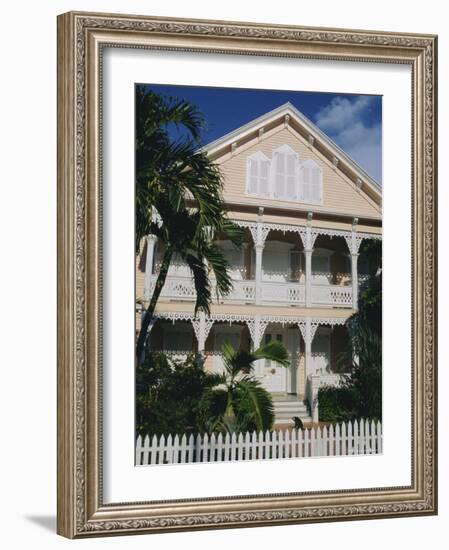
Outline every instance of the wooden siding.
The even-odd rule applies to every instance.
[[[317,151],[306,144],[301,136],[289,128],[282,128],[259,141],[255,139],[238,149],[234,156],[230,157],[229,154],[215,161],[220,165],[225,182],[224,195],[226,200],[230,202],[242,202],[268,207],[273,206],[290,208],[295,206],[300,209],[306,208],[317,212],[321,210],[331,211],[337,214],[344,214],[381,218],[381,209],[346,177],[342,174],[323,156]],[[311,159],[315,160],[323,170],[323,205],[312,204],[298,202],[267,199],[246,195],[246,161],[248,156],[258,151],[262,152],[271,159],[273,150],[284,144],[290,145],[298,154],[300,161]]]

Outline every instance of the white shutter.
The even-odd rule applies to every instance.
[[[300,187],[300,199],[306,202],[321,202],[322,198],[322,181],[321,172],[318,166],[312,161],[306,161],[301,167],[300,172],[301,176],[300,177],[301,182]]]
[[[290,200],[294,200],[297,196],[296,181],[295,159],[294,155],[288,154],[290,155],[286,155],[286,198]]]
[[[258,165],[259,163],[259,195],[269,196],[269,161],[263,160],[259,160]]]
[[[307,202],[311,200],[310,185],[310,168],[307,166],[303,166],[302,169],[302,200],[307,201]]]
[[[248,192],[251,194],[258,194],[258,161],[255,159],[250,159],[249,162],[249,177]]]
[[[314,167],[310,170],[311,172],[311,183],[312,195],[311,199],[315,202],[320,202],[321,200],[321,186],[322,188],[321,181],[320,172],[318,168],[319,167]]]
[[[275,197],[280,198],[284,197],[285,193],[285,153],[276,153],[275,168]]]

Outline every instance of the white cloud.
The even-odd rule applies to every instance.
[[[372,106],[372,98],[363,96],[353,100],[342,97],[335,98],[315,115],[315,123],[344,150],[347,154],[370,174],[376,181],[381,182],[382,170],[381,171],[382,157],[381,147],[382,139],[381,123],[377,123],[372,126],[365,125],[364,116]]]

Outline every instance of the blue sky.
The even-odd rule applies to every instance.
[[[160,94],[184,99],[196,105],[208,121],[208,128],[202,133],[202,145],[206,144],[289,101],[333,140],[377,181],[381,184],[382,164],[381,135],[382,111],[382,96],[358,95],[331,93],[225,88],[155,85],[149,83],[146,87]],[[177,132],[172,128],[173,137]]]

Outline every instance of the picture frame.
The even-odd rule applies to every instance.
[[[278,525],[284,524],[429,515],[437,514],[437,257],[436,204],[437,196],[437,36],[428,35],[246,23],[76,12],[69,12],[58,17],[58,470],[58,533],[68,538],[191,530]],[[205,55],[236,55],[248,60],[259,57],[356,63],[373,63],[408,66],[411,70],[411,227],[411,341],[410,390],[411,412],[410,485],[273,493],[261,490],[260,494],[210,496],[203,498],[153,499],[150,489],[147,499],[106,502],[104,498],[105,482],[103,427],[108,412],[103,407],[104,386],[103,285],[107,275],[103,268],[103,129],[103,55],[106,48],[145,51],[200,52]]]

